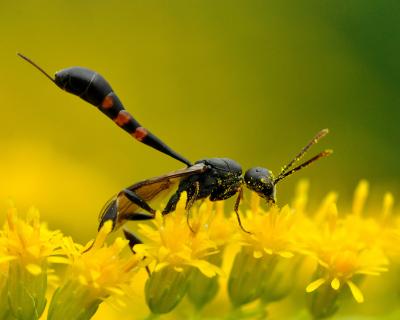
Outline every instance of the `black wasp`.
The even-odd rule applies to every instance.
[[[156,211],[148,203],[156,197],[168,191],[177,186],[177,190],[170,198],[162,213],[167,214],[174,211],[182,193],[187,191],[187,200],[186,207],[188,211],[195,201],[209,197],[211,201],[225,200],[237,194],[234,208],[239,224],[243,231],[247,232],[242,225],[238,211],[240,202],[243,196],[243,190],[244,186],[255,192],[269,203],[276,203],[276,186],[281,180],[315,161],[332,153],[332,150],[325,150],[301,164],[293,168],[294,164],[301,159],[308,149],[328,133],[327,129],[321,130],[300,152],[293,160],[283,167],[279,175],[275,178],[270,170],[260,167],[254,167],[248,170],[243,174],[241,166],[236,161],[226,158],[208,158],[197,161],[193,164],[189,161],[174,151],[153,134],[139,124],[123,106],[120,100],[106,80],[99,74],[88,69],[80,67],[71,67],[57,72],[54,79],[41,68],[22,54],[17,54],[38,69],[60,88],[79,97],[93,105],[137,140],[166,154],[187,165],[187,167],[161,176],[141,181],[121,191],[106,204],[100,215],[100,223],[99,228],[108,220],[113,221],[113,231],[129,220],[144,220],[153,219]],[[126,236],[132,244],[141,242],[136,236],[124,230]]]

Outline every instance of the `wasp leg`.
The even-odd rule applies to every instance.
[[[123,232],[126,239],[129,241],[129,245],[133,253],[136,254],[135,250],[133,249],[134,245],[138,244],[142,244],[143,242],[141,239],[132,232],[129,230],[125,228],[123,228]]]
[[[234,210],[240,227],[243,231],[249,234],[251,234],[251,232],[247,231],[243,226],[241,220],[239,212],[239,208],[240,202],[243,197],[243,190],[241,187],[238,191],[238,195],[235,203]]]
[[[133,220],[145,220],[154,218],[154,216],[156,211],[148,205],[146,201],[145,201],[140,197],[132,191],[128,189],[124,189],[118,196],[122,194],[130,201],[138,206],[143,209],[150,213],[150,216],[142,213],[132,213],[124,214],[124,219]],[[111,220],[113,224],[112,229],[113,231],[117,223],[118,218],[119,218],[118,197],[116,197],[106,204],[105,208],[102,211],[101,218],[98,229],[99,231],[106,221]],[[125,215],[130,217],[125,219]]]
[[[180,198],[182,191],[178,190],[173,194],[175,195],[172,195],[163,211],[162,212],[163,215],[165,215],[175,210],[176,208],[176,206]]]
[[[116,199],[112,199],[112,200],[108,202],[102,210],[100,222],[98,227],[98,231],[100,231],[100,230],[106,221],[112,221],[112,230],[116,229],[115,228],[116,223],[118,215],[117,201]]]
[[[126,197],[127,198],[135,204],[139,206],[141,208],[149,212],[154,215],[156,211],[148,205],[146,201],[145,201],[135,193],[132,191],[128,189],[124,189],[122,192]]]
[[[134,212],[132,213],[125,213],[124,216],[124,220],[134,221],[138,221],[149,220],[154,219],[154,215],[151,215],[147,213]]]
[[[198,181],[195,182],[194,190],[195,191],[189,190],[193,192],[188,192],[188,198],[186,206],[187,214],[186,212],[187,220],[187,224],[192,233],[196,233],[195,232],[190,223],[190,211],[194,203],[197,199],[197,197],[199,193],[200,186]]]
[[[168,214],[176,209],[177,204],[180,199],[181,193],[186,190],[188,196],[185,208],[187,211],[187,223],[190,230],[194,233],[196,233],[195,232],[191,225],[189,220],[190,218],[190,210],[194,203],[197,199],[199,193],[200,187],[199,182],[196,181],[195,183],[178,189],[174,195],[172,195],[162,213],[164,215]]]
[[[134,245],[143,243],[141,239],[132,232],[125,228],[123,228],[123,232],[125,237],[129,242],[129,245],[131,250],[133,254],[137,254],[136,253],[134,249]],[[145,268],[148,275],[149,277],[151,274],[151,273],[147,265]]]
[[[187,209],[197,200],[200,189],[200,185],[198,181],[194,181],[189,182],[185,182],[179,186],[178,190],[171,196],[167,204],[162,212],[163,215],[167,214],[173,211],[175,211],[177,203],[179,202],[182,192],[187,192],[187,199],[185,208]]]

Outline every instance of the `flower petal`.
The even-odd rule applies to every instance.
[[[348,285],[351,291],[353,296],[358,303],[360,303],[364,302],[364,297],[360,289],[351,281],[347,281],[347,285]]]
[[[331,282],[331,286],[334,290],[338,290],[339,289],[341,284],[339,279],[338,278],[334,278]]]
[[[27,271],[36,276],[42,273],[42,269],[39,265],[35,264],[27,264],[26,267]]]
[[[221,273],[220,269],[216,266],[204,260],[193,260],[195,261],[191,261],[190,264],[191,265],[199,269],[199,271],[205,275],[205,276],[210,278],[216,275],[217,274],[221,274]]]
[[[306,292],[309,293],[313,292],[314,291],[320,287],[320,286],[326,282],[326,279],[322,278],[320,278],[310,283],[306,288]]]

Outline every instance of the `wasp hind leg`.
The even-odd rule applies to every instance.
[[[153,219],[156,211],[152,208],[140,197],[132,191],[128,189],[124,189],[120,194],[122,194],[130,201],[139,207],[148,212],[148,214],[144,213],[124,213],[124,219],[129,220],[144,220]],[[105,222],[111,220],[113,224],[112,230],[115,230],[119,218],[118,197],[115,197],[106,204],[102,211],[99,225],[98,229],[99,231]]]
[[[141,208],[152,214],[154,216],[156,211],[152,208],[149,206],[150,205],[135,193],[132,191],[128,189],[124,189],[122,192],[122,194],[124,194],[126,198]]]
[[[135,252],[134,247],[136,244],[142,244],[143,242],[142,240],[131,231],[125,228],[123,228],[124,237],[129,241],[129,246],[133,254],[136,254],[136,250]],[[145,268],[148,275],[149,277],[151,274],[150,270],[148,266],[145,267]],[[146,257],[142,258],[145,259],[145,258]]]

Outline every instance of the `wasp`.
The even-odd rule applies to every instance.
[[[177,189],[169,199],[161,214],[165,215],[174,211],[182,193],[187,192],[186,208],[189,212],[191,206],[198,200],[208,198],[212,201],[224,200],[236,196],[234,208],[239,225],[244,232],[248,232],[242,224],[239,213],[239,207],[245,187],[256,193],[270,204],[274,204],[276,200],[276,187],[278,183],[288,176],[304,168],[319,159],[331,154],[333,150],[325,150],[299,165],[294,166],[305,154],[311,146],[315,144],[328,133],[328,129],[323,129],[314,136],[289,163],[282,168],[280,173],[275,177],[269,169],[261,167],[254,167],[247,170],[244,174],[240,164],[234,160],[227,158],[206,158],[193,163],[177,153],[144,127],[126,110],[108,82],[99,74],[86,68],[78,67],[72,67],[56,72],[54,78],[31,60],[22,54],[17,54],[35,67],[60,88],[79,97],[94,106],[135,139],[183,163],[187,167],[163,175],[138,182],[122,190],[109,201],[105,205],[100,214],[99,221],[99,229],[107,221],[111,220],[114,231],[128,221],[149,220],[155,217],[156,210],[149,205],[151,201],[165,192]],[[124,233],[132,246],[137,243],[141,243],[140,239],[132,233],[124,229]]]

